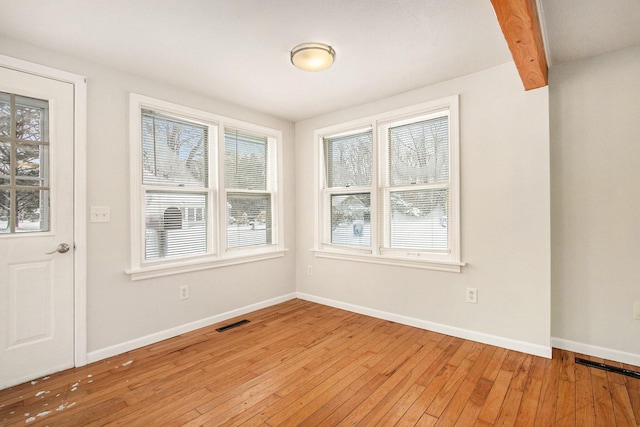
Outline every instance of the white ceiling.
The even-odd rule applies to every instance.
[[[511,58],[489,0],[108,0],[0,0],[1,20],[0,35],[207,95],[295,121],[371,101],[508,62]],[[549,50],[553,64],[640,44],[640,0],[541,0]],[[335,64],[324,72],[313,73],[297,70],[289,62],[290,49],[303,42],[322,42],[332,45],[337,52]]]

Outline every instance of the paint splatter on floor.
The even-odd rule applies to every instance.
[[[120,365],[117,365],[113,368],[118,369],[120,367],[124,367],[129,365],[133,363],[133,360],[128,360],[130,361],[125,362]]]
[[[81,386],[82,382],[85,378],[79,379],[73,384],[69,384],[67,390],[56,394],[54,399],[46,396],[52,392],[49,390],[38,390],[34,396],[44,400],[41,411],[34,415],[33,411],[24,413],[25,421],[26,424],[33,423],[42,418],[46,417],[52,413],[56,413],[75,406],[77,402],[70,402],[66,400],[69,392],[77,391]],[[49,376],[37,380],[31,381],[31,385],[35,385],[50,378]],[[0,426],[4,425],[3,421],[7,421],[6,417],[4,420],[0,420]],[[86,378],[91,378],[94,376],[92,374],[88,374]],[[11,411],[8,415],[15,415],[15,411]],[[0,408],[4,408],[5,403],[0,404]],[[51,404],[51,410],[46,410],[50,405]],[[91,379],[87,382],[94,382]],[[23,395],[19,397],[23,400]]]
[[[61,411],[67,408],[69,408],[75,406],[76,402],[71,402],[73,403],[64,403],[62,404],[56,408],[56,411]]]
[[[35,417],[31,417],[26,420],[26,423],[30,423],[36,420],[38,416],[39,417],[44,417],[52,412],[50,411],[39,412]]]

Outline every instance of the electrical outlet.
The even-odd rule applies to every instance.
[[[189,298],[189,294],[188,285],[184,285],[179,287],[179,296],[180,300],[184,300]]]
[[[477,304],[477,288],[467,288],[466,291],[466,302],[469,303]]]
[[[634,319],[636,320],[640,320],[640,301],[636,301],[635,303],[634,301]]]
[[[307,275],[311,276],[313,273],[312,265],[308,265],[307,268]]]

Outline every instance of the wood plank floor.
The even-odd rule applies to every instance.
[[[447,336],[295,299],[242,317],[251,323],[219,333],[215,325],[105,360],[0,391],[0,426],[95,426],[102,425],[151,426],[252,425],[281,426],[334,426],[338,425],[383,426],[636,426],[640,425],[640,380],[574,364],[575,353],[555,350],[551,360]]]

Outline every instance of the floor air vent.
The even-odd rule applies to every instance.
[[[635,378],[640,379],[640,372],[630,370],[592,361],[580,358],[575,358],[575,363],[603,370],[620,374],[628,376]]]
[[[245,319],[244,319],[237,322],[221,327],[216,329],[216,331],[221,332],[243,325],[250,322],[249,320]]]

